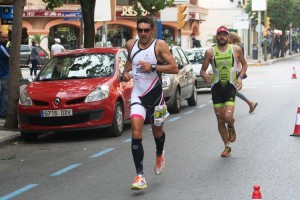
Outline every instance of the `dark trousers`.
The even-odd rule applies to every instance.
[[[31,61],[32,67],[30,69],[30,75],[31,77],[34,71],[34,76],[36,76],[39,62],[38,63],[38,59],[34,59],[32,60]]]

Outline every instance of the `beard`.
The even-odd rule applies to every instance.
[[[225,46],[228,42],[224,40],[224,42],[222,43],[218,40],[217,42],[219,46]]]

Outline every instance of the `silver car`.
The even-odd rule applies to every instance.
[[[166,104],[170,113],[179,113],[181,108],[181,102],[186,100],[189,106],[197,106],[197,100],[196,77],[194,73],[193,68],[188,59],[184,51],[178,46],[170,46],[170,51],[174,57],[177,63],[179,70],[179,74],[162,74],[162,80],[164,96]]]
[[[190,49],[184,50],[190,62],[191,63],[197,79],[197,89],[204,88],[209,88],[211,87],[211,83],[208,83],[204,81],[200,75],[200,71],[203,63],[204,61],[204,57],[205,51],[209,48],[194,48]],[[206,72],[211,74],[213,73],[211,65],[209,63],[209,66]]]

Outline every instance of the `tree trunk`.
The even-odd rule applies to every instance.
[[[158,33],[157,35],[158,31],[158,26],[157,19],[155,14],[151,14],[151,19],[153,20],[154,24],[154,29],[153,38],[157,38],[157,37]]]
[[[96,1],[94,0],[93,0],[86,2],[86,0],[80,0],[80,3],[82,8],[82,12],[84,28],[84,48],[90,48],[94,47],[95,32],[94,15],[95,9],[95,5]],[[100,12],[99,10],[98,12]]]
[[[10,54],[9,67],[9,72],[8,95],[8,107],[6,117],[6,121],[4,125],[5,128],[14,129],[18,128],[17,107],[18,102],[19,98],[19,83],[21,75],[20,62],[20,50],[22,31],[22,16],[25,4],[25,0],[15,0],[14,3],[13,24],[12,25],[12,34]]]

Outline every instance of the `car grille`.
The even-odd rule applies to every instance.
[[[95,110],[87,112],[81,113],[76,113],[76,114],[72,116],[58,117],[42,117],[34,115],[35,116],[29,115],[20,115],[20,119],[22,123],[40,126],[56,126],[69,125],[87,122],[93,120],[99,120],[103,112],[103,108],[99,110]]]
[[[34,125],[51,126],[64,125],[68,125],[80,123],[89,121],[89,114],[85,114],[85,115],[72,116],[66,117],[50,117],[46,118],[36,117],[29,117],[29,120],[30,124]]]

